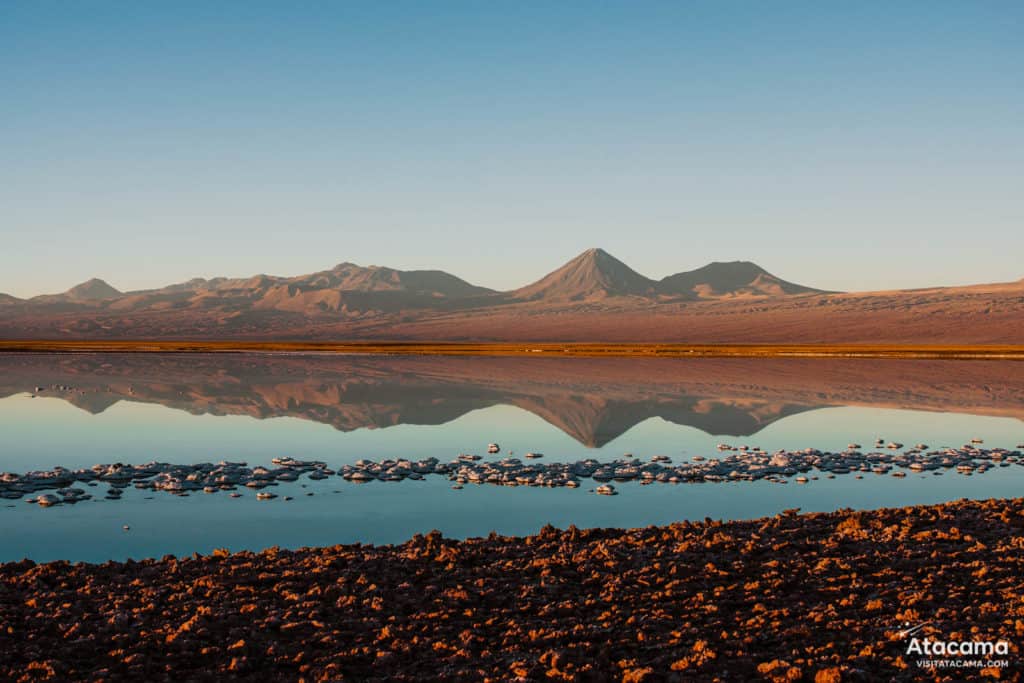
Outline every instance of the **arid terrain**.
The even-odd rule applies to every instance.
[[[1024,281],[957,287],[854,293],[829,292],[788,282],[749,262],[716,263],[653,281],[602,250],[591,248],[535,283],[504,293],[477,286],[441,271],[406,271],[345,263],[325,271],[294,277],[259,275],[244,279],[196,279],[155,290],[121,292],[102,280],[92,279],[63,293],[20,299],[0,294],[0,339],[183,339],[513,341],[607,341],[713,343],[913,343],[988,344],[1024,342]]]
[[[262,354],[52,354],[22,353],[0,355],[0,398],[23,392],[60,398],[96,414],[121,401],[154,403],[197,414],[230,414],[264,418],[290,416],[327,424],[343,431],[403,424],[442,424],[477,409],[501,404],[513,405],[536,414],[587,446],[602,446],[648,418],[655,417],[715,434],[750,435],[787,416],[832,405],[909,409],[1024,418],[1024,363],[979,360],[967,361],[844,359],[609,358],[455,357]]]
[[[292,551],[282,550],[93,564],[13,562],[0,567],[0,676],[6,680],[356,680],[689,681],[954,681],[990,678],[1021,681],[1020,644],[1024,638],[1024,498],[861,512],[797,515],[793,511],[756,521],[688,523],[631,530],[544,529],[536,536],[524,538],[488,537],[456,542],[433,532],[397,546],[354,545]],[[926,622],[917,635],[935,640],[1007,642],[1006,668],[920,670],[901,629]]]

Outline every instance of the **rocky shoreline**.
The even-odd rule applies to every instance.
[[[802,515],[794,511],[754,521],[685,523],[631,530],[546,528],[534,537],[449,540],[435,532],[396,546],[351,545],[288,551],[281,550],[92,564],[13,562],[0,567],[0,680],[469,680],[640,681],[767,680],[784,681],[1021,679],[1024,614],[1024,499],[957,502],[934,506]],[[1009,643],[1008,667],[929,671],[918,668],[899,629],[928,621],[917,635],[938,640],[1000,640]]]

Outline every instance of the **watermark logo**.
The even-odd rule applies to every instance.
[[[916,624],[905,622],[897,632],[898,638],[904,642],[906,660],[917,667],[924,669],[1005,669],[1009,667],[1010,642],[1004,640],[947,640],[932,634],[933,629],[926,629],[934,622],[924,622]]]
[[[901,639],[905,639],[918,632],[925,627],[931,624],[933,622],[923,622],[917,625],[911,627],[909,621],[904,624],[904,629],[900,631],[898,637]]]

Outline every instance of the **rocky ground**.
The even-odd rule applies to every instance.
[[[545,530],[530,538],[491,537],[460,542],[433,533],[397,546],[342,546],[294,551],[276,550],[97,565],[19,562],[0,565],[0,680],[466,680],[643,681],[762,680],[785,681],[1021,679],[1024,616],[1024,498],[863,512],[799,515],[794,512],[755,521],[687,523],[633,530]],[[918,635],[939,640],[1002,640],[1009,643],[1008,668],[926,671],[918,668],[899,629],[928,621]]]

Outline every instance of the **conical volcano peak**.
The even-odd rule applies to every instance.
[[[656,283],[633,270],[627,265],[602,249],[592,247],[538,281],[513,292],[512,297],[521,300],[534,300],[539,299],[580,301],[606,298],[612,296],[645,296],[653,293]]]
[[[582,260],[590,261],[596,264],[617,264],[625,266],[623,262],[615,257],[607,251],[601,248],[595,247],[586,250],[581,253],[571,261]]]
[[[750,261],[738,260],[732,261],[713,261],[702,268],[705,269],[726,272],[763,273],[767,272],[757,264]]]
[[[121,292],[116,289],[103,280],[98,278],[93,278],[69,289],[64,294],[70,298],[82,300],[98,300],[114,298],[121,296]]]

